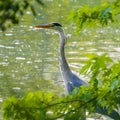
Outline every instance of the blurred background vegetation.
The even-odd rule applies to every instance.
[[[14,0],[16,1],[10,0],[0,0],[0,27],[3,31],[4,30],[9,27],[13,24],[18,24],[20,20],[20,17],[24,15],[26,10],[29,9],[32,11],[33,15],[36,15],[37,14],[35,10],[35,6],[33,5],[36,1],[36,4],[40,4],[42,6],[44,5],[41,0],[36,0],[32,1],[28,0],[30,1],[26,0]]]
[[[110,0],[106,1],[102,0],[97,3],[101,3],[99,5],[91,4],[86,4],[82,5],[84,2],[82,1],[83,3],[75,8],[73,11],[72,9],[70,14],[69,12],[68,19],[75,21],[73,22],[75,22],[78,29],[79,31],[82,27],[83,29],[84,24],[88,26],[88,25],[98,25],[99,22],[102,25],[106,25],[110,22],[114,22],[114,19],[116,15],[120,14],[119,10],[120,8],[120,2],[119,0],[113,1]],[[36,5],[38,4],[41,6],[39,7],[44,7],[48,4],[46,0],[46,2],[41,0],[30,1],[24,0],[17,0],[13,1],[11,0],[7,0],[3,1],[1,0],[0,3],[0,27],[3,31],[4,30],[9,27],[13,24],[18,24],[20,21],[21,16],[22,16],[25,14],[26,10],[30,10],[34,16],[38,16],[36,15],[40,14],[37,10],[35,6],[36,3]],[[66,4],[67,2],[66,6],[68,3],[67,1]],[[85,2],[87,3],[87,1]],[[65,4],[65,2],[63,3]],[[94,20],[94,24],[93,23]]]

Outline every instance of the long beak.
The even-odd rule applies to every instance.
[[[51,28],[52,26],[52,24],[47,24],[49,25],[43,25],[33,26],[36,28]]]

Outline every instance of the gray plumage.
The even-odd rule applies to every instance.
[[[74,74],[72,72],[70,69],[69,65],[68,65],[65,55],[65,50],[66,36],[62,27],[63,26],[58,23],[50,23],[52,24],[44,25],[36,26],[36,28],[48,28],[56,30],[59,34],[60,38],[60,44],[59,53],[60,57],[59,55],[60,63],[60,67],[63,80],[64,80],[67,93],[69,93],[76,87],[80,87],[78,86],[84,85],[88,86],[89,85]]]
[[[74,74],[71,72],[73,71],[71,71],[66,59],[65,54],[65,49],[66,37],[63,29],[60,27],[60,28],[56,30],[58,31],[60,38],[60,46],[59,50],[60,58],[59,57],[60,61],[60,64],[61,72],[63,79],[64,80],[67,92],[69,93],[76,87],[80,87],[78,86],[84,85],[88,86],[89,85]]]

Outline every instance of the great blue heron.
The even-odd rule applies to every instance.
[[[60,67],[63,80],[64,80],[67,93],[69,93],[76,87],[80,87],[78,86],[84,85],[88,86],[89,85],[74,74],[71,72],[73,71],[71,71],[66,59],[65,54],[65,50],[66,36],[63,29],[61,24],[55,22],[50,24],[44,25],[39,25],[34,27],[39,28],[47,28],[56,30],[59,34],[60,38],[60,46],[59,51],[60,57],[59,55],[60,63]]]

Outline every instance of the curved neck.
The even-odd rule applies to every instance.
[[[69,66],[65,57],[65,49],[66,37],[64,33],[64,31],[59,31],[60,39],[60,46],[59,50],[60,58],[60,67],[62,72],[65,72],[68,71],[66,72],[70,71],[70,70]]]

